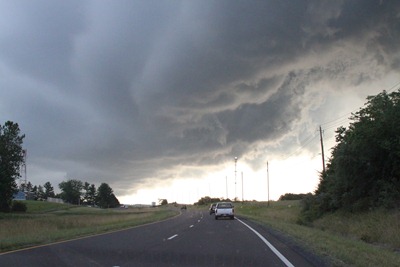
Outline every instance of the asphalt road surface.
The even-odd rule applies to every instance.
[[[101,235],[6,253],[0,254],[0,266],[39,266],[106,266],[111,267],[118,266],[122,267],[133,266],[250,266],[321,266],[321,262],[317,263],[272,236],[265,230],[247,221],[237,218],[233,220],[225,219],[215,220],[213,215],[209,215],[208,211],[188,210],[183,212],[180,216],[161,222]]]

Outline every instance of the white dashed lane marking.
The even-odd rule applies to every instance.
[[[171,236],[168,238],[167,239],[167,240],[171,240],[176,237],[178,236],[178,234],[174,234],[176,235]],[[189,228],[193,228],[194,226],[195,225],[190,225]],[[202,220],[198,220],[198,223],[202,222],[200,221]]]
[[[176,234],[172,236],[166,239],[171,240],[174,238],[178,236],[178,234]]]

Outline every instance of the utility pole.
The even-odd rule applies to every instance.
[[[237,182],[236,181],[237,181],[236,177],[237,179],[237,169],[236,171],[237,159],[239,158],[235,157],[234,159],[235,161],[235,193],[234,200],[235,202],[237,197],[236,186]]]
[[[20,181],[20,189],[23,188],[23,190],[26,194],[27,190],[26,191],[27,186],[27,168],[26,164],[27,160],[27,150],[25,149],[23,150],[22,151],[23,161],[20,166],[20,176],[24,179],[21,183],[21,178]],[[22,185],[23,183],[23,187]]]
[[[228,199],[228,186],[227,175],[226,178],[226,199]]]
[[[321,126],[319,127],[320,135],[321,148],[322,154],[322,159],[323,171],[323,175],[325,172],[325,161],[324,154],[323,139]]]
[[[244,202],[244,196],[243,191],[244,193],[243,186],[243,172],[241,172],[242,184],[242,202]]]
[[[268,160],[267,162],[267,180],[268,194],[268,199],[267,206],[269,206],[269,201],[270,203],[269,198],[269,190],[270,192],[269,188],[270,190],[269,183],[269,171]]]

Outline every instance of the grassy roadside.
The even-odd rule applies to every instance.
[[[20,213],[0,214],[0,253],[32,246],[46,244],[54,242],[116,230],[132,227],[156,221],[160,221],[178,214],[180,212],[176,209],[171,209],[167,207],[145,208],[111,209],[106,210],[97,208],[79,207],[62,204],[33,201],[27,201],[28,213]]]
[[[331,262],[332,266],[399,266],[400,260],[400,212],[395,212],[390,214],[386,211],[378,211],[362,214],[353,215],[341,213],[329,215],[315,222],[309,226],[300,225],[296,223],[301,209],[299,201],[279,201],[277,202],[271,202],[269,206],[265,203],[253,202],[235,203],[235,211],[237,215],[241,215],[289,235],[294,238],[303,246],[322,257],[327,257]]]

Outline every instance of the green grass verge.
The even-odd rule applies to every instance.
[[[179,210],[167,207],[146,208],[110,209],[103,209],[84,207],[80,207],[63,204],[52,203],[33,201],[27,201],[28,212],[24,213],[18,213],[0,214],[0,253],[12,250],[18,249],[86,236],[127,228],[163,220],[179,214]]]
[[[301,209],[299,201],[279,201],[270,203],[269,207],[266,203],[253,202],[235,203],[235,210],[236,214],[258,222],[262,224],[284,233],[296,239],[299,244],[319,255],[330,260],[332,266],[399,266],[400,260],[400,256],[398,244],[400,231],[399,224],[400,212],[378,211],[362,214],[352,215],[341,213],[332,214],[321,219],[315,222],[310,226],[306,226],[297,224],[298,217]],[[382,239],[382,235],[387,237]]]

